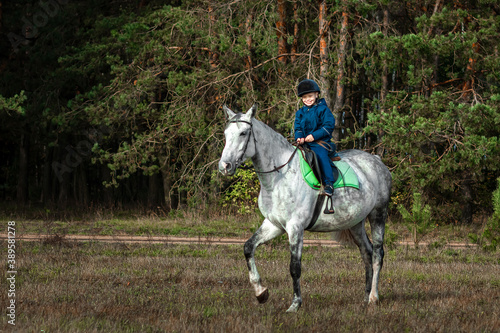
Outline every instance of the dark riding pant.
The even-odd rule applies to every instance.
[[[309,144],[310,148],[315,152],[318,159],[318,163],[322,173],[322,180],[324,185],[328,184],[333,185],[334,182],[332,166],[330,165],[329,151],[323,147],[317,144]]]

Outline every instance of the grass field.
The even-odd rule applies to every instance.
[[[149,213],[130,211],[108,211],[101,209],[97,209],[91,213],[77,211],[58,213],[37,209],[28,210],[21,215],[11,207],[4,207],[0,205],[0,212],[3,208],[7,214],[0,216],[0,233],[6,233],[7,222],[11,220],[16,221],[16,229],[21,234],[41,234],[64,235],[69,234],[92,235],[123,235],[201,237],[235,237],[247,239],[257,230],[262,222],[263,217],[258,213],[241,216],[208,211],[208,212],[187,213],[182,211],[172,211],[168,213]],[[435,228],[423,237],[423,241],[429,243],[435,243],[439,246],[452,242],[470,243],[468,233],[482,233],[487,218],[483,217],[471,225],[442,225]],[[397,221],[393,222],[389,216],[386,234],[386,244],[390,246],[392,242],[405,240],[410,241],[413,237],[407,227]],[[329,238],[329,234],[319,233],[305,233],[307,239]],[[368,233],[370,232],[368,223],[367,225]]]
[[[272,294],[267,304],[259,305],[253,295],[241,246],[168,245],[164,244],[120,244],[53,242],[20,242],[16,243],[16,327],[8,325],[6,314],[2,316],[1,331],[35,332],[375,332],[500,332],[500,261],[498,253],[489,254],[478,249],[455,250],[444,247],[422,247],[418,250],[399,246],[387,251],[380,286],[381,303],[376,307],[363,304],[364,269],[357,249],[309,247],[304,249],[302,282],[303,306],[297,315],[285,313],[292,299],[292,288],[288,268],[289,256],[286,243],[278,241],[257,250],[257,264],[265,284]],[[7,280],[2,278],[0,299],[3,309],[7,303]],[[2,241],[0,253],[2,260],[7,257],[6,241]]]

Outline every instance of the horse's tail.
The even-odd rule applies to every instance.
[[[332,232],[332,240],[338,242],[342,245],[352,247],[356,246],[356,243],[353,236],[352,235],[351,231],[348,229],[344,230],[335,232]]]

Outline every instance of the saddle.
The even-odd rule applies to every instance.
[[[310,186],[315,189],[320,189],[322,184],[318,180],[322,180],[321,174],[321,170],[319,166],[318,159],[316,153],[308,148],[304,147],[300,147],[302,157],[300,165],[302,173],[306,182]],[[313,218],[314,222],[319,214],[319,210],[323,205],[324,199],[326,195],[323,193],[321,193],[317,201],[315,210],[314,212],[315,218]],[[323,213],[326,214],[333,214],[335,211],[333,205],[333,201],[331,195],[327,199],[327,203]],[[332,162],[332,167],[334,182],[338,177],[338,170]],[[337,156],[336,159],[341,160]]]
[[[308,185],[315,189],[320,189],[322,184],[321,183],[322,177],[321,170],[319,166],[318,159],[314,151],[304,146],[299,147],[302,157],[300,167],[305,180]],[[340,161],[342,159],[337,156],[335,157],[331,157],[334,182],[335,184],[339,175],[339,171],[334,162]]]
[[[320,181],[322,178],[316,154],[310,149],[304,147],[300,147],[300,166],[301,172],[306,183],[312,188],[316,190],[320,190],[322,186]],[[334,181],[333,188],[351,187],[359,189],[359,181],[356,174],[349,164],[338,157],[333,157],[331,162]],[[306,230],[311,228],[314,224],[318,217],[326,195],[320,193],[314,210],[313,217],[309,226]],[[327,203],[323,213],[326,214],[334,214],[332,195],[327,198]]]

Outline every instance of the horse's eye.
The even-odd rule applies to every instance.
[[[241,133],[240,132],[240,136],[246,136],[247,135],[247,131],[245,131]]]

